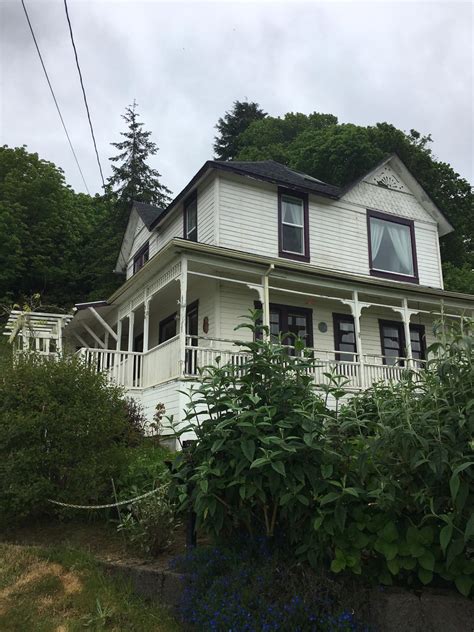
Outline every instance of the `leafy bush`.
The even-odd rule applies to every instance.
[[[250,355],[244,371],[239,366],[208,367],[202,374],[189,407],[186,425],[177,434],[194,429],[198,439],[193,448],[180,454],[175,461],[175,492],[183,509],[195,509],[198,528],[229,542],[245,530],[250,541],[263,533],[314,567],[330,567],[334,573],[351,572],[376,582],[408,585],[453,582],[462,594],[469,595],[474,582],[473,540],[474,376],[472,322],[465,321],[459,331],[441,331],[442,341],[430,350],[438,355],[423,373],[407,371],[402,382],[388,386],[377,385],[355,398],[336,415],[314,394],[308,369],[311,358],[305,358],[301,343],[295,342],[303,357],[289,357],[283,346],[262,341],[241,344]],[[338,399],[343,393],[337,375],[330,387]]]
[[[74,359],[67,358],[50,361],[29,354],[16,357],[13,363],[9,357],[2,362],[0,378],[0,511],[3,521],[14,521],[44,514],[52,514],[58,511],[47,499],[51,498],[70,503],[93,503],[104,500],[110,501],[112,494],[110,478],[116,477],[124,461],[124,448],[126,444],[127,426],[121,390],[108,385],[103,375],[97,374]]]
[[[341,596],[336,586],[325,578],[317,575],[313,572],[289,565],[288,561],[269,555],[265,547],[258,549],[249,549],[243,545],[240,549],[202,548],[191,550],[184,556],[175,560],[174,565],[178,570],[186,573],[188,578],[179,609],[180,616],[183,622],[198,630],[233,630],[255,632],[279,630],[331,632],[362,630],[367,628],[358,622],[352,612],[340,606]]]
[[[143,553],[154,557],[166,550],[173,544],[176,531],[179,524],[176,518],[176,507],[169,497],[167,484],[162,484],[157,489],[156,493],[129,506],[120,523],[118,529],[124,533],[127,539]]]
[[[171,458],[170,452],[165,448],[155,444],[152,439],[145,439],[140,445],[129,449],[126,454],[127,460],[115,483],[119,500],[125,500],[130,499],[153,490],[158,490],[154,494],[138,502],[123,506],[120,511],[121,519],[118,528],[130,543],[141,552],[147,555],[155,556],[169,548],[174,541],[175,530],[179,527],[179,521],[176,517],[176,510],[175,503],[169,498],[168,491],[170,479],[169,469],[164,461]]]

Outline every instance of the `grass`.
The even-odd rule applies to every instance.
[[[0,543],[0,631],[5,632],[74,632],[80,630],[126,632],[177,632],[179,628],[166,608],[148,603],[137,597],[125,583],[106,577],[89,554],[67,547],[44,548]]]

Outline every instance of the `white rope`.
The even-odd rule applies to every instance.
[[[119,501],[121,502],[98,505],[82,505],[70,504],[57,501],[51,499],[47,499],[50,503],[61,506],[66,507],[78,509],[102,509],[115,507],[123,505],[131,504],[160,491],[160,488],[156,488],[156,489],[141,495],[129,500]]]

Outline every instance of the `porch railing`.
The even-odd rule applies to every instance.
[[[185,346],[184,369],[180,361],[180,337],[176,336],[144,353],[101,349],[82,349],[78,352],[85,362],[99,372],[105,372],[110,380],[127,388],[141,388],[153,386],[181,376],[190,378],[196,376],[203,367],[230,364],[244,369],[249,354],[234,344],[232,340],[191,336],[186,336]],[[315,385],[328,384],[328,373],[342,375],[345,387],[352,390],[365,388],[376,382],[386,382],[399,381],[408,364],[412,370],[418,371],[425,367],[425,360],[413,360],[409,363],[406,358],[397,358],[366,354],[360,358],[359,354],[329,350],[310,349],[310,365],[307,369],[307,373],[312,376]]]

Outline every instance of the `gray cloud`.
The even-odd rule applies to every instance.
[[[403,130],[414,128],[433,135],[433,152],[470,180],[473,174],[472,65],[472,7],[470,3],[384,3],[183,3],[92,1],[69,0],[70,12],[103,166],[110,173],[109,158],[115,151],[108,143],[119,139],[124,108],[136,97],[142,118],[160,149],[152,164],[163,174],[163,180],[176,194],[206,159],[211,158],[215,123],[235,99],[249,98],[258,101],[270,114],[281,115],[288,111],[334,113],[341,121],[366,125],[387,120]],[[84,190],[60,124],[19,1],[0,0],[0,142],[13,146],[22,144],[63,168],[68,182],[77,190]],[[26,0],[42,53],[91,192],[99,191],[100,183],[69,38],[62,0]]]

